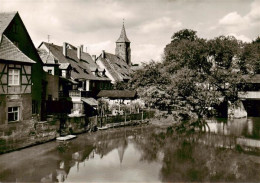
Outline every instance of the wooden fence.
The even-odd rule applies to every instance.
[[[154,117],[155,111],[144,111],[139,113],[133,114],[117,115],[115,116],[107,115],[100,117],[102,116],[96,116],[90,117],[88,118],[90,127],[97,126],[97,127],[112,126],[117,126],[122,123],[126,125],[131,123],[138,122],[143,122],[143,121]]]

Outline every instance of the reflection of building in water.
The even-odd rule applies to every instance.
[[[58,163],[56,171],[56,177],[58,181],[59,182],[63,182],[67,179],[67,175],[69,174],[71,168],[77,166],[77,171],[79,171],[79,164],[87,159],[89,159],[89,156],[91,156],[94,148],[93,146],[89,146],[87,145],[83,147],[77,145],[80,145],[78,144],[71,144],[72,146],[66,152],[61,154],[61,161],[59,162]],[[82,149],[84,150],[81,150]]]
[[[64,182],[67,177],[67,171],[65,169],[65,162],[63,161],[62,160],[59,164],[57,171],[56,169],[57,176],[56,177],[59,183],[60,182]]]
[[[96,146],[95,153],[100,155],[101,158],[109,153],[113,150],[115,149],[119,152],[118,153],[120,164],[123,162],[123,159],[125,151],[128,145],[128,143],[126,133],[122,134],[108,134],[99,137],[103,139],[101,141],[97,141]],[[110,138],[113,137],[115,138]]]
[[[254,134],[253,133],[253,120],[249,118],[247,121],[248,121],[247,129],[247,133],[250,135]]]
[[[120,163],[121,164],[122,164],[125,151],[128,145],[127,141],[128,140],[124,139],[124,141],[120,141],[124,143],[119,144],[119,146],[117,147]]]
[[[210,120],[209,119],[208,124],[210,128],[210,132],[212,133],[215,133],[225,135],[230,135],[239,136],[243,135],[248,132],[247,131],[248,126],[250,123],[247,118],[243,118],[239,119],[229,120],[226,122],[220,122],[216,120]],[[208,129],[207,130],[208,132]]]
[[[57,181],[53,179],[53,175],[51,172],[50,174],[46,176],[41,179],[41,183],[47,183],[53,182]]]

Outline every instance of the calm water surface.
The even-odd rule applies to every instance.
[[[249,118],[230,121],[222,120],[213,120],[209,121],[210,133],[187,135],[174,135],[169,131],[148,126],[120,128],[88,134],[79,135],[77,139],[64,143],[52,142],[18,151],[6,154],[0,156],[0,182],[157,182],[190,181],[247,181],[260,182],[260,118]]]

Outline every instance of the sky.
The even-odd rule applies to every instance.
[[[48,41],[48,35],[50,35],[50,42],[61,46],[63,42],[68,42],[76,46],[83,44],[91,55],[99,55],[104,50],[111,53],[115,53],[115,42],[119,37],[124,19],[127,36],[131,42],[132,60],[133,63],[149,62],[151,60],[158,61],[162,59],[164,47],[171,42],[171,36],[176,32],[185,28],[196,30],[198,36],[203,38],[210,39],[222,35],[232,35],[245,42],[249,42],[257,38],[260,34],[260,0],[0,0],[0,12],[18,11],[36,47],[43,41]]]

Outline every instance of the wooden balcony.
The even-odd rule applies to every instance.
[[[81,97],[81,91],[77,90],[70,90],[69,93],[69,97]]]
[[[74,102],[80,102],[81,100],[81,91],[77,90],[69,90],[69,96],[72,100]]]

